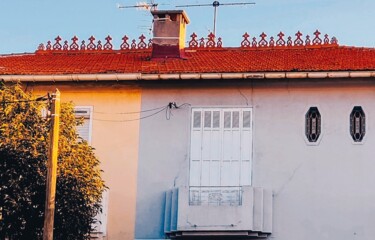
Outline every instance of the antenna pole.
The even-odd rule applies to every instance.
[[[219,1],[215,1],[211,4],[201,4],[183,5],[179,5],[175,7],[201,7],[210,6],[214,7],[214,18],[213,33],[216,37],[216,26],[217,12],[217,8],[220,6],[234,6],[245,5],[256,4],[253,2],[238,2],[226,3],[220,4]]]
[[[216,38],[216,25],[217,13],[217,9],[220,5],[219,1],[214,1],[212,4],[212,5],[214,8],[214,18],[213,33]]]
[[[217,12],[217,6],[214,6],[214,18],[213,33],[216,38],[216,26]]]

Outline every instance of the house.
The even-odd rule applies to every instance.
[[[77,104],[77,112],[86,115],[91,142],[102,162],[104,177],[109,188],[106,226],[101,228],[103,238],[112,239],[219,238],[232,239],[249,239],[260,238],[281,240],[288,239],[372,239],[375,233],[372,224],[375,220],[374,162],[375,126],[375,49],[340,46],[336,38],[330,38],[317,31],[311,36],[304,36],[299,31],[293,39],[281,33],[275,38],[261,34],[260,38],[251,38],[246,32],[239,47],[231,48],[223,47],[223,40],[211,34],[205,39],[192,34],[189,43],[185,48],[185,29],[190,20],[184,11],[154,11],[154,39],[148,43],[142,35],[138,42],[124,37],[120,50],[114,50],[109,36],[103,45],[92,37],[87,44],[74,37],[71,44],[65,43],[58,36],[55,43],[48,42],[32,54],[0,56],[0,79],[25,82],[26,88],[40,94],[58,87],[64,100],[73,101]]]

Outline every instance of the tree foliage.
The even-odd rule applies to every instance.
[[[0,212],[0,239],[42,239],[46,188],[46,165],[48,153],[50,124],[51,119],[42,117],[41,112],[48,104],[44,101],[35,101],[35,97],[30,93],[24,92],[19,84],[8,86],[1,84],[0,89]],[[93,148],[77,136],[76,125],[83,122],[75,118],[72,103],[66,103],[61,105],[59,149],[55,214],[55,220],[54,239],[75,240],[88,239],[96,216],[101,210],[101,195],[106,188],[100,174],[99,161],[94,154]]]

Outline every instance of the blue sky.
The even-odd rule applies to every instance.
[[[138,2],[134,0],[0,0],[0,54],[13,53],[34,52],[39,43],[45,43],[59,35],[64,39],[70,40],[76,34],[80,40],[87,40],[92,35],[103,41],[108,34],[112,36],[115,49],[119,48],[122,38],[125,34],[132,38],[137,38],[142,33],[151,38],[150,31],[146,30],[151,24],[151,15],[147,12],[133,9],[121,10],[117,8],[117,4],[131,5]],[[337,37],[340,45],[375,47],[375,0],[369,0],[278,0],[256,0],[256,5],[250,5],[246,7],[218,7],[217,36],[222,37],[224,46],[239,46],[244,32],[248,32],[251,36],[259,36],[263,31],[270,36],[276,36],[279,31],[283,31],[287,35],[294,35],[299,30],[305,35],[311,35],[317,29],[324,33]],[[188,35],[195,31],[199,37],[207,36],[213,25],[213,7],[201,7],[199,8],[185,8],[191,20],[187,30]],[[159,9],[175,9],[175,5],[185,4],[212,3],[212,0],[178,0],[172,1],[162,0],[156,1],[161,4],[169,4],[159,6]],[[220,3],[237,2],[251,2],[251,0],[221,0]]]

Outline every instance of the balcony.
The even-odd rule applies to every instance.
[[[164,224],[164,231],[166,235],[171,238],[216,237],[229,237],[234,238],[238,237],[243,239],[266,238],[272,231],[272,191],[261,188],[247,187],[187,187],[172,189],[166,193],[165,213]]]

